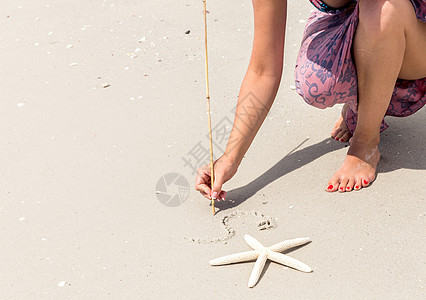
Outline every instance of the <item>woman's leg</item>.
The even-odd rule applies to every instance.
[[[367,186],[374,180],[376,169],[380,156],[378,149],[380,128],[382,120],[387,110],[397,78],[416,79],[426,76],[426,63],[424,57],[424,50],[426,46],[426,24],[417,20],[412,6],[409,0],[378,0],[374,1],[366,0],[359,0],[359,22],[355,36],[353,48],[356,65],[358,81],[358,123],[346,158],[342,166],[328,183],[327,191],[349,191]]]

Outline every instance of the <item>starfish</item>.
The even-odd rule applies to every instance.
[[[304,272],[312,272],[311,268],[305,264],[295,259],[285,255],[279,252],[311,242],[309,238],[300,238],[284,241],[273,245],[269,247],[265,247],[254,238],[246,234],[244,238],[247,243],[254,250],[228,255],[208,261],[213,266],[224,265],[241,262],[256,260],[256,261],[249,279],[248,286],[250,288],[254,287],[258,281],[267,259],[269,259],[276,262]]]

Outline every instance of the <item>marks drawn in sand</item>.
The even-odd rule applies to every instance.
[[[221,222],[225,229],[225,233],[221,236],[213,238],[207,236],[203,238],[197,237],[184,237],[184,239],[194,243],[203,244],[223,242],[225,245],[228,240],[234,236],[236,231],[231,224],[236,220],[240,220],[242,218],[251,217],[255,218],[254,224],[258,230],[265,230],[270,229],[277,226],[276,222],[272,217],[264,215],[264,214],[258,211],[253,211],[237,210],[232,213],[224,215],[221,220]]]

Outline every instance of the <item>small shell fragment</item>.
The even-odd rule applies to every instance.
[[[57,286],[59,287],[63,287],[65,285],[66,281],[62,281],[58,283]]]

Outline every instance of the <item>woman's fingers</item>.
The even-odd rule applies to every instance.
[[[222,190],[222,185],[223,185],[225,181],[224,178],[225,178],[223,170],[219,170],[217,173],[215,167],[215,177],[214,184],[212,192],[212,198],[214,198],[218,200],[218,201],[223,200],[225,200],[226,194],[226,192]]]
[[[201,193],[202,195],[208,199],[210,199],[211,191],[210,187],[209,186],[210,178],[207,174],[201,175],[199,171],[198,173],[195,184],[195,189]]]
[[[210,174],[210,170],[205,168],[205,166],[198,169],[196,178],[195,183],[195,189],[201,193],[202,195],[208,199],[210,199],[211,191],[211,190],[208,184],[209,184],[211,179]]]
[[[209,185],[205,184],[198,184],[200,185],[196,186],[196,190],[200,192],[204,197],[210,200],[211,200],[211,190]],[[227,193],[225,191],[221,191],[215,200],[219,201],[227,199],[226,198]]]
[[[212,193],[211,188],[211,184],[210,167],[209,165],[201,167],[198,171],[195,182],[195,189],[201,193],[205,198],[210,199],[211,199]],[[226,192],[221,190],[222,182],[221,178],[219,176],[219,179],[215,180],[215,185],[213,193],[213,198],[218,201],[225,200],[226,196]]]
[[[206,198],[210,200],[211,199],[210,195],[211,193],[211,189],[206,185],[200,185],[197,190]]]
[[[221,191],[219,195],[219,200],[225,200],[226,198],[227,192],[225,191]]]
[[[201,193],[205,198],[214,200],[221,201],[226,199],[226,192],[222,190],[223,184],[231,178],[236,172],[238,167],[235,163],[226,161],[227,160],[222,158],[222,157],[214,162],[214,184],[212,188],[211,169],[209,164],[202,167],[198,169],[196,178],[195,183],[195,189]]]

